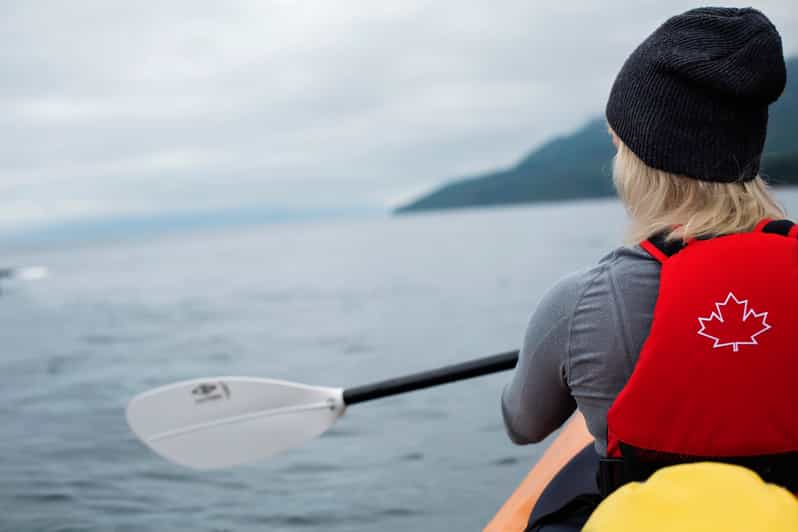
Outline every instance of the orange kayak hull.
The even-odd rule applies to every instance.
[[[577,454],[594,439],[587,430],[583,416],[578,411],[565,426],[532,469],[483,530],[485,532],[507,532],[516,531],[521,532],[526,528],[530,514],[539,497],[551,479]]]

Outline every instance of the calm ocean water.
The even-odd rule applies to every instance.
[[[152,240],[3,254],[0,265],[40,264],[49,267],[51,277],[35,282],[11,281],[0,283],[0,421],[0,530],[17,531],[162,531],[334,530],[339,531],[478,530],[492,515],[539,456],[543,446],[514,447],[503,434],[498,397],[509,374],[496,375],[352,407],[330,432],[305,446],[262,463],[221,472],[198,473],[165,462],[135,441],[124,420],[125,403],[138,392],[177,380],[221,374],[272,377],[314,384],[344,387],[517,348],[530,312],[548,285],[568,271],[589,266],[620,241],[625,221],[621,207],[613,200],[342,222],[295,224],[169,236]],[[798,190],[779,193],[793,214],[798,213]]]

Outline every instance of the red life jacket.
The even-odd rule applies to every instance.
[[[751,457],[798,452],[798,226],[786,220],[762,221],[754,231],[680,244],[652,238],[641,245],[662,264],[659,291],[649,335],[630,378],[608,412],[608,456],[620,458],[622,446],[687,457]]]

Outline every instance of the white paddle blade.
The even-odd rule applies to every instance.
[[[156,453],[173,462],[196,469],[215,469],[260,460],[303,443],[326,431],[344,411],[343,389],[310,386],[283,381],[242,377],[214,377],[180,382],[151,390],[133,398],[127,407],[127,421],[133,432]]]

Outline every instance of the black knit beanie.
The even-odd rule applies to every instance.
[[[654,168],[704,181],[727,182],[752,180],[758,173],[766,132],[769,105],[779,97],[785,87],[786,73],[780,36],[771,22],[760,12],[751,8],[698,8],[669,19],[640,45],[625,62],[613,85],[606,110],[608,123],[624,143],[645,163]]]

